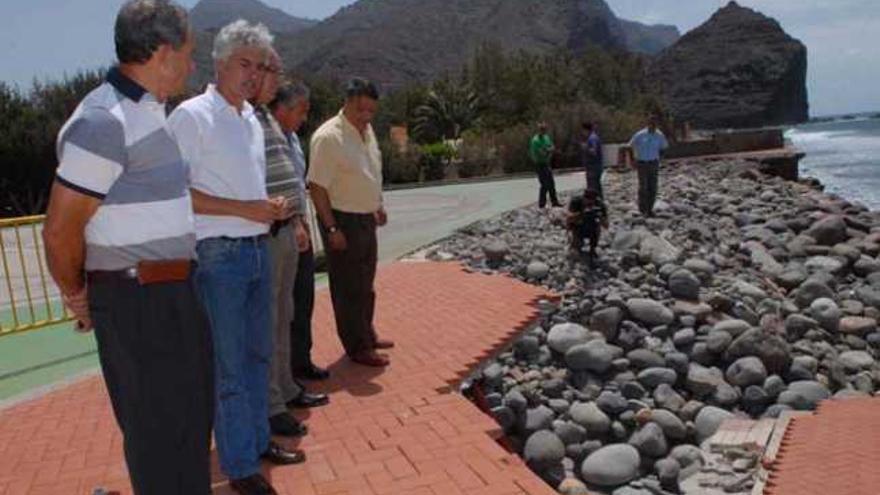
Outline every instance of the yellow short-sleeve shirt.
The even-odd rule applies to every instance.
[[[382,167],[381,154],[372,126],[368,126],[364,138],[341,112],[320,126],[312,136],[310,148],[310,164],[307,180],[327,190],[332,209],[352,213],[374,213],[382,206]]]

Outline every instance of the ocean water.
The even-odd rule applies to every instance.
[[[807,154],[800,164],[801,176],[818,178],[825,186],[825,190],[854,202],[859,202],[874,210],[880,210],[880,119],[861,118],[850,120],[839,120],[828,122],[803,124],[787,131],[786,136],[796,148]]]

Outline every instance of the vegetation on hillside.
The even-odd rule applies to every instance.
[[[576,166],[575,144],[581,122],[589,120],[597,123],[606,142],[624,140],[641,125],[644,113],[662,111],[657,99],[650,95],[643,79],[643,58],[638,55],[589,49],[579,56],[567,51],[541,55],[524,52],[506,53],[498,46],[484,44],[457,74],[447,74],[429,85],[414,83],[385,95],[374,123],[383,153],[386,183],[399,183],[528,171],[532,168],[526,153],[527,143],[538,121],[546,121],[560,152],[556,166]],[[57,164],[55,142],[60,127],[82,98],[102,81],[102,71],[89,71],[52,83],[37,83],[26,93],[0,82],[0,217],[41,213],[45,208],[49,189]],[[302,142],[308,147],[308,137],[319,124],[337,112],[342,105],[342,82],[303,76],[312,90],[312,108],[309,120],[301,132]],[[390,127],[408,127],[409,144],[404,147],[390,141]]]

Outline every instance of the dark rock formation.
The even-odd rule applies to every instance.
[[[305,28],[289,21],[312,22],[294,18],[273,8],[280,26],[265,15],[268,8],[257,0],[202,0],[191,13],[196,30],[213,29],[239,17],[266,23],[276,35],[276,46],[291,72],[344,79],[354,74],[371,78],[385,88],[392,88],[416,81],[429,81],[442,74],[456,71],[469,61],[478,48],[487,44],[498,46],[506,52],[526,51],[539,54],[566,49],[578,53],[590,47],[651,53],[658,52],[679,38],[677,29],[670,26],[648,26],[618,19],[604,0],[361,0],[342,8],[333,16]],[[198,87],[212,77],[213,67],[209,57],[211,38],[200,32],[195,57],[198,69],[194,81]]]
[[[677,118],[699,127],[710,128],[733,127],[754,127],[768,125],[798,123],[808,120],[808,106],[806,85],[807,51],[802,43],[785,33],[777,21],[731,1],[727,6],[716,12],[706,23],[687,33],[675,44],[660,54],[648,70],[649,81],[653,81]]]

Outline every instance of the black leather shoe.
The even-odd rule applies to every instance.
[[[277,493],[264,477],[260,474],[255,474],[245,478],[230,480],[230,484],[231,488],[241,495],[277,495]]]
[[[310,408],[323,406],[329,403],[329,398],[327,394],[319,393],[311,393],[303,391],[301,394],[287,403],[287,407],[298,408]]]
[[[274,442],[270,441],[267,450],[259,456],[262,458],[275,465],[285,465],[298,464],[303,462],[307,459],[303,451],[296,449],[288,450],[282,446]]]
[[[288,413],[284,412],[273,416],[269,418],[270,428],[272,434],[280,436],[291,437],[297,437],[306,435],[308,432],[308,428]]]
[[[311,380],[319,381],[328,379],[330,376],[330,372],[313,364],[308,365],[294,370],[293,373],[295,377]]]

